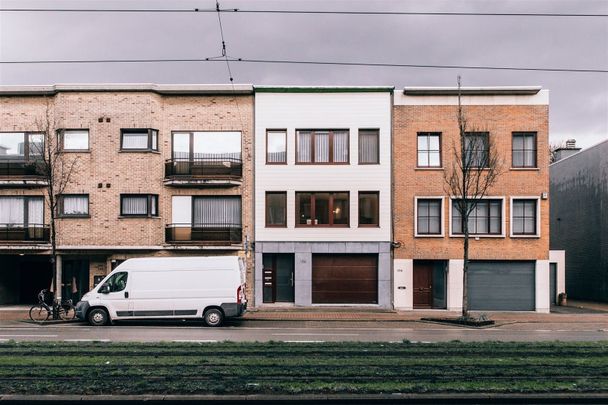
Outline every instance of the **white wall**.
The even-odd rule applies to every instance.
[[[450,311],[462,311],[463,291],[463,276],[464,260],[460,259],[454,259],[448,261],[447,286],[447,309]]]
[[[256,240],[261,241],[391,241],[391,94],[387,92],[372,93],[257,93],[255,100],[255,216]],[[350,228],[295,228],[295,191],[350,191]],[[335,129],[350,129],[350,165],[295,165],[295,129]],[[287,228],[265,228],[265,191],[287,191]],[[358,228],[358,191],[380,191],[380,228]],[[380,132],[380,165],[358,165],[358,132],[359,128],[378,128]],[[287,165],[266,165],[266,129],[287,129]]]
[[[566,273],[565,264],[565,250],[550,250],[549,261],[551,263],[556,263],[557,267],[556,284],[557,294],[564,293],[566,292],[565,277],[565,271]]]
[[[413,259],[395,259],[394,262],[393,305],[396,310],[413,310]]]
[[[192,221],[192,196],[172,196],[172,223],[177,224],[190,224]]]
[[[546,313],[550,313],[550,281],[549,260],[536,260],[536,283],[535,287],[536,291],[536,312]]]

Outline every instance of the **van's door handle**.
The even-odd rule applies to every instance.
[[[129,293],[125,291],[124,293],[124,297],[127,298],[129,298]]]

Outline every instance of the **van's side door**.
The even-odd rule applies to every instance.
[[[117,272],[109,278],[99,290],[101,292],[100,298],[106,305],[112,318],[120,318],[132,316],[132,309],[131,300],[129,294],[129,289],[130,285],[128,272]]]

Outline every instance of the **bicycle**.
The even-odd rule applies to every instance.
[[[38,323],[42,323],[50,318],[55,319],[54,314],[57,314],[57,318],[64,320],[72,320],[76,317],[75,308],[71,299],[63,300],[59,304],[59,300],[53,298],[52,305],[49,305],[47,296],[51,294],[47,289],[42,289],[38,295],[38,304],[33,305],[30,309],[29,314],[31,320]]]

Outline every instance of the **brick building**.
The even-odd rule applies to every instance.
[[[500,176],[483,201],[475,208],[469,221],[471,232],[468,296],[471,310],[524,310],[549,311],[550,304],[549,211],[548,135],[548,91],[533,87],[516,88],[462,88],[462,103],[472,136],[483,136],[494,144],[502,162]],[[456,197],[447,192],[443,174],[452,165],[454,145],[459,145],[459,132],[457,120],[457,88],[406,88],[395,94],[393,119],[394,239],[398,246],[394,251],[394,307],[404,309],[427,308],[461,309],[463,292],[462,225],[453,204]],[[563,291],[563,274],[551,294]]]
[[[2,264],[0,275],[0,304],[33,302],[36,292],[52,283],[49,259],[49,211],[43,200],[46,190],[44,180],[37,176],[35,146],[42,141],[47,113],[52,124],[48,132],[60,142],[65,161],[74,165],[73,173],[60,201],[57,224],[58,266],[61,274],[62,296],[77,299],[120,262],[130,257],[153,255],[194,255],[227,254],[251,257],[248,251],[253,237],[251,200],[253,189],[252,147],[253,91],[250,85],[126,85],[0,86],[0,252]]]

